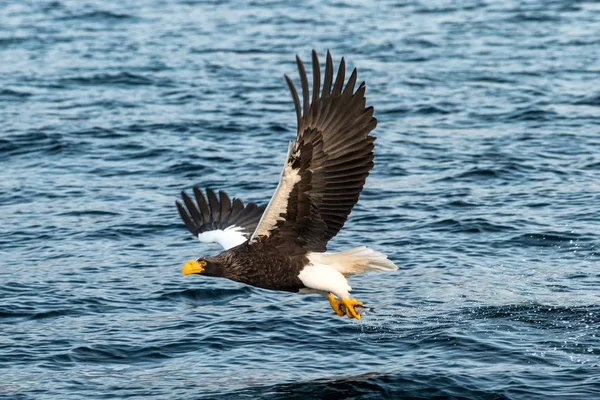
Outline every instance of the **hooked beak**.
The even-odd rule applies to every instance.
[[[182,273],[185,277],[185,275],[194,274],[198,274],[203,273],[204,269],[200,263],[196,260],[189,260],[191,261],[186,262],[183,267],[182,269]]]

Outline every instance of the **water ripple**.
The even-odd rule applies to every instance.
[[[600,25],[596,6],[588,2],[465,2],[453,4],[421,1],[304,3],[281,0],[273,2],[165,1],[59,1],[4,2],[0,6],[0,117],[3,135],[0,139],[0,330],[0,398],[46,399],[115,398],[159,399],[222,398],[469,398],[474,399],[597,398],[600,274],[598,116],[600,96],[595,86]],[[323,297],[276,293],[219,279],[181,277],[181,266],[187,259],[216,254],[220,249],[198,243],[184,228],[173,205],[181,190],[208,186],[244,200],[266,204],[276,186],[288,141],[293,139],[295,115],[282,74],[296,77],[294,53],[308,61],[315,45],[321,56],[329,48],[336,64],[345,55],[348,68],[357,67],[378,120],[375,165],[359,202],[341,233],[330,244],[332,252],[364,243],[385,253],[401,267],[398,272],[351,277],[354,295],[372,309],[360,322],[335,317]]]

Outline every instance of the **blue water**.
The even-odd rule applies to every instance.
[[[600,386],[600,3],[589,1],[506,2],[502,1],[339,1],[330,3],[289,1],[203,2],[180,0],[28,1],[0,2],[0,398],[18,399],[413,398],[527,399],[536,398],[598,399]],[[351,281],[356,297],[377,310],[358,321],[336,318],[324,298],[266,291],[223,280],[180,275],[183,261],[219,252],[190,237],[173,206],[180,190],[208,186],[246,200],[265,204],[276,186],[288,141],[294,139],[295,113],[282,74],[296,78],[295,54],[309,61],[313,47],[322,55],[330,48],[336,63],[342,55],[367,83],[367,97],[378,119],[375,167],[347,225],[329,247],[336,251],[363,244],[388,254],[401,269],[393,273],[356,276]]]

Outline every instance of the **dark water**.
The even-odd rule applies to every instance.
[[[14,399],[133,398],[137,399],[248,398],[469,398],[474,399],[599,398],[600,388],[600,3],[583,1],[497,2],[470,1],[344,2],[254,1],[230,5],[219,2],[171,1],[28,1],[0,2],[0,397]],[[376,108],[376,165],[350,221],[330,246],[333,251],[364,244],[386,253],[401,267],[396,273],[353,277],[356,297],[377,309],[358,322],[336,318],[323,298],[264,291],[221,280],[179,275],[184,260],[218,252],[189,237],[173,205],[179,191],[197,185],[221,189],[245,200],[267,202],[276,185],[288,141],[294,137],[295,114],[282,75],[295,75],[294,54],[309,60],[310,49],[331,50],[336,61],[343,55],[367,83],[368,102]]]

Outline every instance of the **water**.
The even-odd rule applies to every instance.
[[[137,399],[292,398],[597,398],[600,393],[600,212],[600,68],[600,4],[586,1],[521,2],[339,2],[331,3],[286,1],[237,3],[178,1],[28,1],[0,3],[0,216],[0,397],[14,399],[133,398]],[[359,322],[336,318],[322,297],[269,292],[221,280],[179,275],[183,261],[220,251],[197,242],[186,232],[173,204],[180,190],[197,185],[220,189],[248,201],[267,202],[276,185],[288,141],[294,137],[295,114],[282,74],[295,76],[294,54],[309,60],[312,47],[358,67],[378,119],[376,165],[346,227],[330,246],[333,251],[364,244],[386,253],[401,267],[396,273],[358,276],[351,280],[357,298],[377,309]]]

